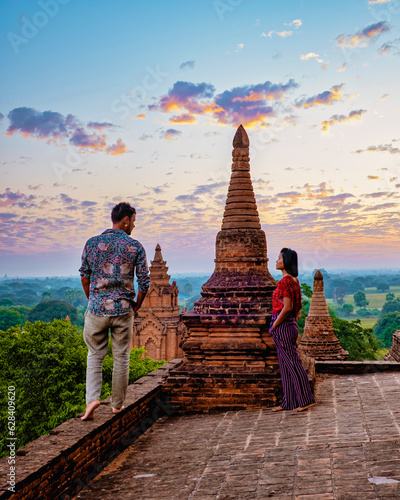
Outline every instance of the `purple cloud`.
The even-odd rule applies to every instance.
[[[22,107],[20,108],[16,108],[9,112],[8,117],[10,123],[6,135],[11,136],[17,131],[26,137],[31,136],[41,139],[47,139],[51,140],[68,137],[67,119],[59,113],[50,111],[38,112],[32,108]]]
[[[194,60],[190,60],[181,64],[179,67],[180,70],[185,70],[194,69],[195,63],[195,61]]]
[[[342,82],[342,84],[334,86],[329,90],[308,98],[303,99],[296,102],[296,108],[302,107],[307,108],[314,107],[320,105],[329,105],[333,104],[333,102],[341,100],[342,96],[341,94],[341,90],[344,85]]]
[[[160,137],[165,139],[166,140],[173,140],[179,137],[182,133],[182,132],[172,128],[170,129],[165,130],[167,131],[163,131],[160,133]]]
[[[106,149],[106,136],[104,133],[104,129],[115,126],[108,122],[89,122],[86,126],[80,122],[78,118],[69,113],[65,118],[61,113],[50,111],[41,112],[32,108],[24,107],[12,109],[8,114],[9,124],[6,135],[9,136],[19,133],[26,138],[31,137],[39,139],[44,139],[48,142],[56,141],[62,143],[68,143],[83,150],[88,149],[92,150],[101,149]],[[109,146],[110,154],[122,154],[128,151],[120,147],[121,144]],[[119,153],[113,152],[116,147]]]
[[[281,101],[287,92],[300,86],[291,78],[286,84],[275,84],[269,81],[253,85],[246,85],[228,90],[214,96],[215,90],[214,86],[205,82],[198,84],[180,81],[176,82],[167,94],[159,99],[158,104],[150,105],[148,110],[160,110],[164,112],[179,112],[179,115],[175,115],[170,119],[171,123],[196,123],[194,115],[211,115],[216,122],[222,124],[231,124],[236,126],[241,123],[246,126],[250,126],[264,123],[267,117],[275,115],[275,109],[270,103]]]
[[[377,37],[381,34],[390,31],[390,26],[386,21],[383,21],[370,25],[363,29],[358,31],[354,34],[350,35],[346,35],[342,34],[337,37],[336,40],[337,45],[344,47],[364,47],[368,45],[369,41]]]

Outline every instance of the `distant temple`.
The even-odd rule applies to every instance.
[[[154,260],[151,262],[150,271],[150,287],[134,322],[134,327],[131,347],[135,346],[140,347],[144,346],[147,352],[146,355],[156,360],[171,360],[182,356],[182,351],[179,346],[181,340],[186,329],[180,321],[179,307],[178,302],[178,289],[175,281],[170,284],[170,277],[167,273],[168,269],[162,255],[160,244],[156,245]]]

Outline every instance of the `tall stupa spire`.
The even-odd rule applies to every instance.
[[[257,229],[261,229],[261,225],[257,208],[250,174],[249,151],[249,138],[244,128],[241,124],[237,130],[233,140],[233,154],[232,171],[225,209],[221,230],[234,229],[247,229],[252,228]]]
[[[273,405],[279,396],[280,384],[276,349],[268,330],[272,305],[272,294],[277,284],[268,269],[266,234],[261,229],[250,173],[249,152],[249,139],[242,124],[237,130],[233,142],[233,155],[232,171],[222,226],[216,237],[215,269],[208,281],[202,286],[201,299],[194,303],[194,309],[182,315],[182,321],[188,329],[188,335],[181,344],[184,355],[183,364],[170,375],[172,400],[181,406],[182,410],[208,411],[213,408],[250,408]]]

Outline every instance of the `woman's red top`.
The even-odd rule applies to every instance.
[[[301,291],[300,284],[290,275],[285,275],[277,284],[277,286],[273,293],[272,302],[272,313],[279,313],[283,309],[284,305],[283,301],[283,297],[289,297],[292,301],[293,305],[293,309],[290,315],[296,317],[298,312],[301,310]]]

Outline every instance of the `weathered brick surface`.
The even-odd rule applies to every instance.
[[[77,499],[108,499],[223,500],[259,499],[360,500],[387,498],[400,498],[400,373],[379,373],[366,375],[324,378],[319,381],[316,388],[317,406],[304,413],[284,412],[274,413],[268,409],[179,416],[161,419],[100,474]]]
[[[385,359],[400,362],[400,330],[396,330],[393,335],[393,342],[388,354],[385,357]]]
[[[125,448],[131,444],[161,416],[172,413],[167,403],[161,400],[161,386],[170,369],[181,361],[176,360],[143,378],[128,387],[125,404],[126,409],[116,415],[112,413],[109,399],[102,402],[96,411],[94,421],[83,422],[79,418],[71,419],[51,431],[50,435],[40,437],[17,452],[16,463],[16,477],[17,483],[14,494],[8,490],[7,475],[9,468],[6,458],[0,461],[0,498],[25,499],[30,500],[68,498],[95,477],[102,469],[119,455]]]

